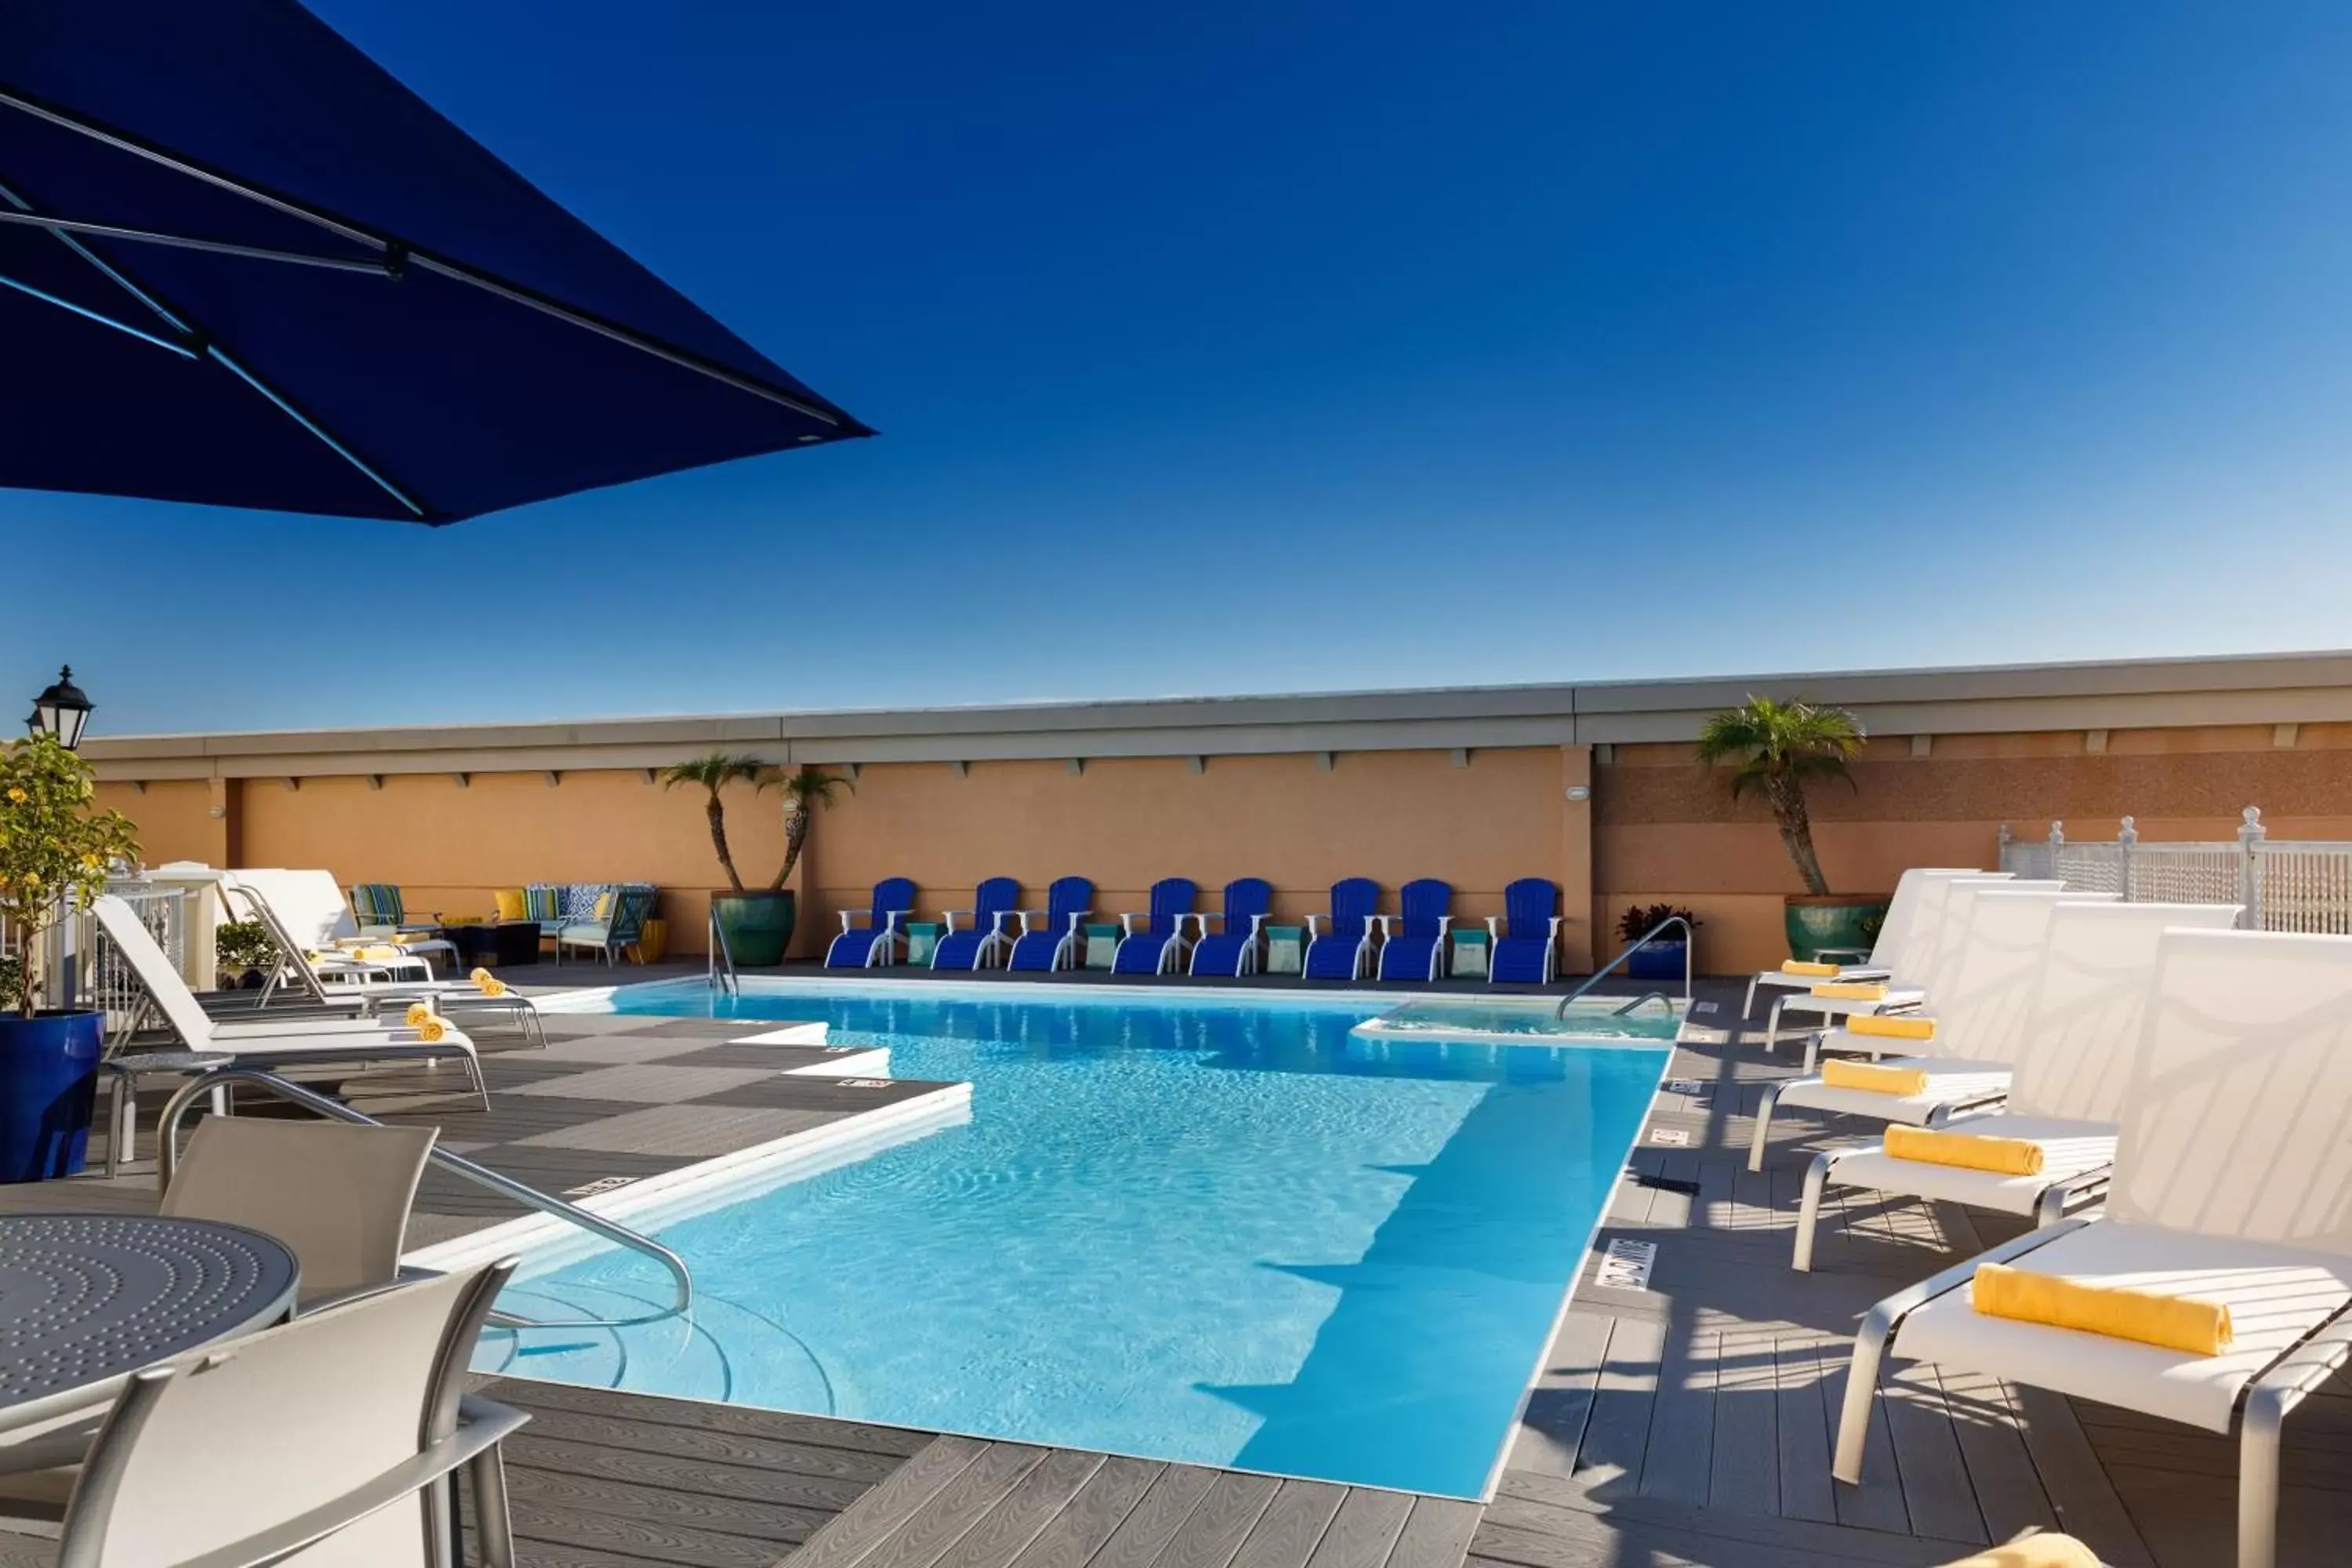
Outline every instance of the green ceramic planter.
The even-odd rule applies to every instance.
[[[1784,930],[1792,958],[1813,962],[1822,952],[1842,950],[1865,953],[1874,946],[1887,912],[1889,898],[1884,895],[1789,896],[1784,906]]]
[[[713,893],[712,907],[735,964],[739,967],[767,967],[781,963],[795,929],[796,900],[793,890],[764,891]]]

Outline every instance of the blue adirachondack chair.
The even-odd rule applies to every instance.
[[[841,910],[843,931],[831,942],[824,965],[828,968],[882,967],[895,963],[907,941],[906,923],[915,903],[916,885],[909,878],[890,878],[875,885],[866,927],[855,926],[856,911]]]
[[[1562,922],[1558,912],[1559,888],[1549,879],[1530,878],[1514,881],[1505,889],[1506,912],[1503,918],[1489,916],[1489,983],[1550,984],[1557,976],[1558,935]]]
[[[932,969],[978,970],[1002,959],[1013,943],[1007,928],[1016,918],[1022,892],[1016,878],[993,878],[982,881],[976,889],[973,910],[943,911],[947,928],[933,951]],[[959,913],[970,913],[974,922],[971,930],[957,931],[954,923]]]
[[[1233,977],[1257,973],[1260,966],[1263,928],[1268,919],[1273,889],[1264,879],[1245,878],[1229,883],[1224,889],[1223,910],[1196,915],[1201,933],[1193,945],[1189,971],[1191,974]],[[1211,921],[1220,921],[1223,930],[1212,934],[1206,928]]]
[[[1443,973],[1453,890],[1448,883],[1434,879],[1422,879],[1405,883],[1400,892],[1401,915],[1380,917],[1383,936],[1378,969],[1381,981],[1433,982]]]
[[[1114,953],[1113,973],[1122,974],[1157,974],[1179,968],[1186,942],[1185,933],[1197,896],[1197,885],[1190,879],[1170,878],[1154,884],[1150,891],[1149,915],[1121,913],[1121,939]],[[1140,931],[1135,927],[1139,919],[1147,922]]]
[[[1331,890],[1331,910],[1327,914],[1307,916],[1308,942],[1302,966],[1305,978],[1355,980],[1369,973],[1373,951],[1372,934],[1376,922],[1375,909],[1381,893],[1378,884],[1370,879],[1357,878],[1336,882]],[[1330,931],[1321,931],[1318,923],[1328,921]]]
[[[1072,876],[1055,879],[1048,890],[1047,909],[1040,911],[1024,910],[1016,911],[1021,934],[1013,943],[1006,968],[1013,971],[1053,973],[1065,968],[1076,969],[1082,960],[1083,923],[1090,914],[1095,888],[1087,878]],[[1034,930],[1030,924],[1033,914],[1043,922]]]

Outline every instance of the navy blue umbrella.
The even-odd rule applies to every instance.
[[[293,0],[8,0],[0,6],[0,484],[441,524],[501,508],[708,463],[871,434],[548,198]]]

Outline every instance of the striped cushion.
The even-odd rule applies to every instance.
[[[361,883],[352,886],[352,899],[355,915],[361,926],[396,925],[403,922],[403,903],[398,885]]]
[[[561,919],[562,911],[560,899],[562,889],[552,885],[534,884],[524,889],[525,919],[538,921],[553,921]]]

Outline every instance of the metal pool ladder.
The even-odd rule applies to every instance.
[[[707,979],[710,989],[740,996],[740,981],[723,930],[714,907],[709,915],[709,939],[707,952]]]
[[[693,1306],[693,1282],[686,1263],[674,1251],[638,1232],[442,1149],[436,1145],[427,1157],[435,1165],[531,1209],[570,1224],[614,1244],[642,1254],[662,1266],[671,1278],[674,1300],[670,1309],[636,1318],[532,1319],[494,1310],[489,1321],[499,1326],[521,1329],[578,1329],[625,1327],[684,1314]],[[180,1126],[190,1107],[231,1082],[246,1083],[330,1119],[360,1125],[383,1126],[372,1117],[256,1066],[228,1065],[199,1073],[173,1095],[163,1110],[156,1133],[159,1187],[168,1188],[177,1166]]]
[[[1570,1005],[1587,994],[1635,952],[1651,944],[1671,927],[1679,926],[1683,929],[1685,947],[1685,973],[1683,980],[1683,1000],[1686,1003],[1692,999],[1695,934],[1690,921],[1680,915],[1669,915],[1624,949],[1619,955],[1594,972],[1561,1000],[1555,1011],[1555,1018],[1565,1018]],[[1619,1016],[1630,1012],[1651,999],[1672,1000],[1654,991],[1616,1010]]]

